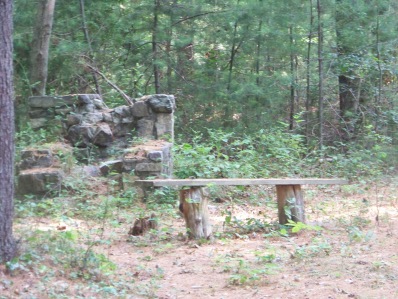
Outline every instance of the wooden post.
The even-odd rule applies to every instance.
[[[203,192],[201,187],[192,187],[189,189],[184,189],[180,191],[180,210],[183,214],[185,219],[189,237],[193,239],[210,238],[212,233],[212,230],[209,218],[208,205],[208,199],[203,196]]]
[[[304,202],[302,193],[301,189],[301,185],[276,185],[278,208],[279,223],[284,224],[288,223],[288,218],[296,222],[301,222],[305,223]],[[289,215],[288,216],[286,212],[286,208],[287,210]]]

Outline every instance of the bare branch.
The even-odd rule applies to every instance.
[[[130,97],[125,93],[116,85],[109,80],[106,76],[97,69],[92,66],[88,64],[87,63],[87,67],[91,69],[91,70],[99,75],[114,89],[121,94],[123,98],[124,98],[128,105],[133,105],[134,103]]]
[[[178,24],[186,21],[191,19],[203,16],[211,14],[223,13],[228,11],[229,10],[225,10],[223,11],[216,11],[206,12],[191,16],[185,17],[182,19],[172,24],[172,26],[174,26]]]

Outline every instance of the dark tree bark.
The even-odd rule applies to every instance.
[[[361,79],[357,77],[354,71],[350,69],[341,72],[338,76],[340,116],[343,121],[342,124],[342,131],[344,131],[343,138],[349,141],[356,133],[356,121],[358,114],[360,94],[361,84]],[[344,31],[347,30],[347,22],[349,25],[349,20],[347,20],[346,12],[347,8],[344,1],[340,0],[336,0],[336,39],[338,60],[342,63],[347,56],[350,55],[355,54],[352,45],[348,44],[344,37]]]
[[[160,93],[160,78],[158,64],[158,50],[157,41],[158,21],[158,16],[159,12],[160,4],[159,0],[154,0],[154,15],[153,24],[152,41],[153,69],[155,88],[155,93],[158,94]]]
[[[231,114],[232,116],[231,110],[232,82],[235,61],[236,55],[243,42],[244,38],[243,36],[239,42],[238,39],[238,28],[239,22],[237,19],[234,24],[234,27],[232,39],[232,43],[230,53],[230,58],[229,60],[227,85],[226,89],[227,93],[227,102],[225,107],[224,120],[224,126],[228,127],[229,125],[230,127],[231,119]],[[237,6],[239,6],[241,0],[237,0]]]
[[[235,55],[237,51],[237,45],[236,47],[237,41],[237,34],[238,22],[237,20],[234,24],[234,28],[233,35],[232,45],[230,53],[229,65],[228,70],[228,74],[227,91],[228,95],[230,94],[232,79],[233,70],[235,59]],[[239,5],[239,0],[238,3]]]
[[[383,73],[381,63],[380,42],[380,15],[379,8],[377,8],[377,20],[375,33],[376,35],[376,46],[377,68],[379,77],[377,83],[377,94],[375,100],[375,115],[376,113],[375,122],[375,128],[376,132],[377,132],[379,128],[380,108],[382,93],[383,77]]]
[[[291,25],[290,24],[289,29],[290,51],[290,67],[291,77],[290,94],[289,125],[289,130],[293,130],[294,126],[295,103],[295,92],[296,94],[295,87],[296,75],[295,58],[294,47],[293,26]]]
[[[168,30],[167,38],[166,43],[167,67],[166,75],[167,77],[167,92],[165,93],[171,93],[175,92],[173,89],[173,83],[172,76],[173,72],[172,55],[172,51],[173,29],[173,25],[175,21],[175,15],[174,11],[176,6],[177,6],[177,0],[173,0],[172,4],[172,8],[169,13],[170,22],[170,26]]]
[[[16,243],[12,231],[14,184],[14,118],[13,95],[13,83],[12,78],[13,74],[12,55],[13,48],[12,47],[12,0],[0,0],[0,94],[0,263],[6,262],[12,259],[16,254]]]
[[[256,59],[255,64],[256,80],[256,84],[259,88],[261,84],[260,73],[260,62],[261,56],[262,38],[262,34],[261,34],[263,22],[261,19],[258,24],[257,42],[256,45]],[[259,97],[257,96],[256,98],[258,102],[259,101]]]
[[[52,29],[55,5],[56,0],[38,0],[38,8],[37,12],[36,25],[34,29],[30,60],[30,82],[33,95],[44,95],[47,83],[49,50],[51,33]]]
[[[306,111],[305,115],[306,133],[306,143],[309,144],[310,128],[310,112],[311,94],[310,90],[311,78],[311,54],[313,38],[313,25],[314,21],[313,6],[313,0],[310,0],[310,18],[309,27],[310,27],[308,35],[307,53],[306,62],[306,96],[305,107]]]
[[[318,94],[319,92],[318,99],[318,110],[319,132],[319,148],[322,149],[324,141],[323,131],[324,123],[324,109],[323,104],[324,106],[323,77],[324,77],[323,70],[323,38],[322,15],[322,7],[320,1],[321,0],[317,0],[317,9],[318,27],[317,32],[318,30],[318,66],[319,78],[318,89],[319,87]]]
[[[98,68],[95,62],[93,55],[93,50],[92,45],[87,26],[87,24],[85,12],[85,0],[80,0],[79,2],[82,21],[82,28],[86,42],[87,42],[89,48],[89,52],[88,54],[90,61],[90,63],[94,63],[93,64],[96,69]],[[94,70],[92,74],[95,86],[96,86],[96,93],[100,95],[102,94],[100,86],[98,81],[97,74]]]
[[[184,1],[175,1],[175,4],[177,4],[184,8],[182,15],[175,15],[174,18],[176,19],[180,18],[182,21],[175,22],[172,26],[178,25],[175,29],[176,34],[175,43],[176,57],[177,55],[176,73],[179,78],[183,84],[192,80],[193,69],[194,55],[194,30],[191,23],[187,21],[193,19],[187,15],[187,8],[193,5],[193,0],[186,0]]]
[[[261,55],[262,47],[263,36],[262,32],[263,24],[263,20],[259,20],[257,29],[256,44],[256,48],[255,67],[256,81],[256,85],[260,91],[261,86],[261,79],[260,70],[261,60],[263,59],[263,55]],[[242,119],[246,122],[247,126],[252,120],[251,114],[249,110],[245,111],[244,110],[244,115],[250,116]],[[258,105],[261,101],[261,96],[260,96],[257,91],[255,99]],[[260,114],[255,115],[260,122],[260,118]],[[259,1],[261,4],[261,0]]]
[[[234,28],[232,40],[232,47],[231,47],[229,63],[228,71],[227,92],[229,96],[231,94],[231,90],[232,78],[236,55],[243,42],[244,38],[243,36],[239,42],[237,37],[238,35],[238,26],[239,24],[238,19],[234,24]],[[239,5],[240,1],[241,0],[237,0],[237,5]]]

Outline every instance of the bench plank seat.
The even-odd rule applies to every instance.
[[[173,186],[186,187],[196,186],[200,187],[212,185],[238,186],[251,185],[315,185],[330,184],[341,185],[348,184],[348,180],[342,179],[328,179],[306,178],[265,179],[261,178],[246,179],[244,178],[221,178],[219,179],[166,179],[144,180],[138,180],[135,182],[145,184],[149,186],[158,187]]]

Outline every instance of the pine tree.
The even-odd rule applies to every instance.
[[[0,0],[0,32],[0,69],[0,141],[0,234],[0,263],[6,262],[12,259],[16,254],[16,243],[12,231],[14,184],[14,122],[13,99],[13,83],[12,76],[13,72],[12,53],[12,11],[13,4],[11,0]]]

